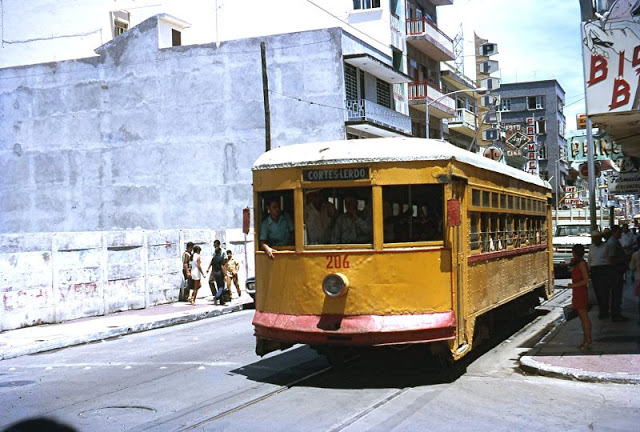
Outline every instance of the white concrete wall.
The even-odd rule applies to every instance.
[[[253,233],[246,238],[240,231],[243,207],[252,205],[251,164],[264,150],[264,115],[259,42],[266,41],[271,106],[272,148],[293,143],[344,139],[341,29],[334,29],[223,43],[158,50],[155,17],[100,48],[100,57],[4,69],[0,69],[0,207],[0,330],[146,307],[177,300],[181,278],[180,254],[187,240],[203,245],[203,257],[208,264],[215,232],[241,262],[241,281],[253,273]]]
[[[342,32],[338,29],[299,33],[223,43],[218,49],[214,44],[157,49],[157,20],[153,18],[101,47],[100,57],[22,67],[0,69],[0,219],[0,233],[92,231],[131,229],[170,229],[203,228],[219,230],[242,227],[242,209],[252,203],[250,165],[264,150],[264,112],[259,42],[266,41],[270,95],[272,148],[293,143],[341,139],[345,136],[343,109],[344,90],[341,45]]]
[[[227,234],[209,230],[172,230],[150,231],[134,230],[129,231],[50,233],[10,234],[0,235],[0,331],[47,323],[55,323],[90,316],[104,315],[120,311],[143,308],[176,301],[183,282],[181,256],[187,241],[192,241],[202,247],[203,260],[207,264],[211,258],[213,241],[217,238],[224,242]],[[254,275],[253,236],[239,237],[234,230],[228,234],[233,240],[226,249],[232,249],[240,265],[239,280],[243,284],[248,274]]]

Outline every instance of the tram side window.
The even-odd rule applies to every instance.
[[[334,220],[330,224],[329,230],[331,235],[327,232],[323,241],[329,241],[334,244],[371,244],[373,241],[373,219],[371,203],[372,194],[371,187],[334,188],[323,191],[324,199],[335,208]],[[312,225],[307,228],[307,243],[311,244],[308,239],[313,238],[313,234],[310,236]],[[309,215],[305,210],[305,225],[309,220]]]
[[[373,216],[371,206],[371,187],[365,187],[341,188],[334,188],[328,198],[336,207],[336,211],[335,220],[331,229],[331,243],[338,244],[366,244],[373,243]]]
[[[395,185],[382,187],[383,209],[383,223],[384,243],[397,243],[431,241],[442,241],[444,237],[443,232],[443,213],[444,191],[443,185]]]
[[[470,246],[471,250],[475,250],[479,249],[480,245],[479,224],[479,212],[472,212],[470,220]]]
[[[295,242],[295,237],[293,217],[293,190],[285,190],[283,191],[273,191],[263,192],[259,194],[259,200],[260,210],[262,214],[259,230],[260,248],[268,252],[268,248],[293,246]]]
[[[303,191],[305,202],[303,211],[304,223],[304,241],[305,245],[319,245],[330,244],[333,230],[337,213],[336,206],[339,202],[339,198],[336,189],[324,188],[308,188]]]

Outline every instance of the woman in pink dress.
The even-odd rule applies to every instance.
[[[589,273],[588,266],[584,259],[584,246],[581,244],[577,244],[572,247],[573,258],[570,263],[571,269],[571,276],[572,282],[566,286],[573,290],[572,304],[580,319],[584,336],[582,344],[577,348],[584,349],[590,349],[592,342],[592,336],[591,332],[592,326],[588,313],[588,293]]]

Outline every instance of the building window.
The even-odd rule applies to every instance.
[[[379,8],[380,6],[380,0],[353,0],[353,6],[355,10],[366,9]]]
[[[536,121],[536,133],[539,134],[546,134],[546,120],[542,119]]]
[[[376,79],[376,100],[378,104],[391,109],[391,89],[390,84],[380,79]]]
[[[181,46],[181,32],[177,30],[173,29],[172,30],[172,46]]]
[[[544,109],[544,97],[542,96],[528,96],[527,99],[527,106],[528,110],[533,110]]]
[[[114,36],[118,36],[122,34],[127,31],[128,27],[128,24],[117,21],[114,24]]]
[[[564,102],[559,96],[557,100],[558,107],[558,111],[559,113],[563,113],[564,106]]]
[[[506,99],[501,99],[500,104],[500,111],[510,111],[511,109],[511,99],[505,98]]]
[[[358,99],[357,69],[353,65],[345,64],[345,78],[346,100],[353,100]]]
[[[565,135],[565,129],[566,125],[564,119],[560,120],[558,120],[558,134],[562,137],[566,136]]]
[[[128,30],[130,21],[130,16],[128,12],[124,11],[115,11],[111,13],[111,18],[113,33],[114,38],[122,34]]]
[[[543,144],[539,149],[538,155],[540,160],[545,160],[548,158],[547,155],[547,148],[546,144]]]
[[[394,70],[402,72],[403,59],[403,55],[402,51],[392,48],[393,62],[393,68]]]

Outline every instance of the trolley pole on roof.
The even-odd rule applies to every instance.
[[[269,151],[271,148],[270,119],[269,93],[268,84],[267,68],[266,57],[266,47],[265,42],[260,42],[261,54],[262,77],[263,87],[264,110],[265,116],[265,151]]]

